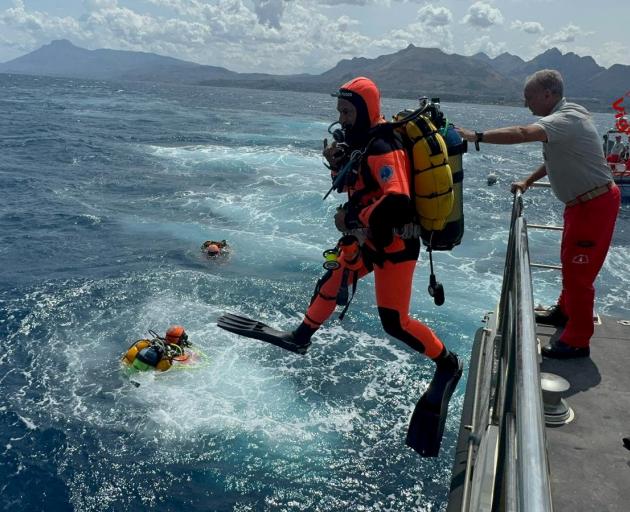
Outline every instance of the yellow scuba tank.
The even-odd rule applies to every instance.
[[[166,357],[163,357],[159,362],[155,368],[159,371],[166,371],[170,369],[172,365],[172,363],[170,359]]]
[[[123,356],[121,362],[128,366],[132,365],[137,355],[142,349],[146,348],[151,345],[151,341],[147,339],[142,339],[135,342],[127,351]]]
[[[412,111],[408,110],[398,113],[393,120],[397,130],[401,135],[410,158],[412,169],[412,178],[410,182],[413,192],[415,209],[423,243],[429,248],[435,250],[450,250],[461,242],[464,227],[463,216],[463,175],[462,156],[467,150],[466,142],[459,135],[441,112],[438,98],[431,99],[422,98],[420,110]]]
[[[446,144],[443,138],[431,121],[425,116],[419,115],[416,119],[408,121],[404,126],[406,135],[411,144],[411,150],[414,196],[415,207],[421,227],[426,230],[433,231],[444,229],[446,221],[452,210],[454,201],[452,173],[449,164]]]

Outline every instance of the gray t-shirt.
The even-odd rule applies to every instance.
[[[563,98],[554,108],[550,114],[535,123],[541,126],[545,130],[547,137],[547,142],[543,143],[543,153],[548,177],[554,194],[565,203],[588,191],[612,181],[611,171],[604,157],[603,150],[598,133],[589,113],[585,108],[577,104],[568,102]]]

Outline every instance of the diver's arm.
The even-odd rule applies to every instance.
[[[369,220],[369,224],[371,236],[377,243],[383,246],[388,246],[392,241],[394,228],[401,228],[406,224],[413,222],[413,206],[408,195],[392,193],[384,196],[377,206],[372,211]]]
[[[389,144],[380,142],[372,147],[378,148],[382,145],[381,151],[377,154],[368,156],[367,163],[374,181],[382,191],[382,195],[365,207],[358,209],[349,208],[345,223],[354,228],[354,222],[359,226],[369,227],[372,239],[382,245],[389,245],[392,240],[392,234],[393,228],[399,228],[412,221],[414,209],[409,195],[408,174],[408,161],[404,149],[392,148]]]
[[[523,193],[535,182],[547,175],[546,166],[543,164],[527,178],[522,181],[512,183],[511,189],[514,193],[518,188]]]
[[[478,142],[496,144],[515,144],[540,141],[541,142],[547,142],[547,136],[543,127],[538,124],[529,124],[531,125],[506,127],[480,132],[473,131],[466,129],[457,127],[456,130],[463,138],[470,142]]]

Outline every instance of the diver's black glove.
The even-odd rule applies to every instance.
[[[349,160],[349,153],[347,144],[334,142],[329,147],[327,139],[324,139],[323,144],[323,151],[322,153],[327,162],[327,166],[331,171],[331,179],[334,180],[338,173]]]

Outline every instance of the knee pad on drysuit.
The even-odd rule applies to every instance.
[[[401,323],[399,311],[387,308],[377,307],[383,328],[387,334],[403,342],[413,349],[421,353],[425,352],[424,345],[410,333],[404,330]]]

